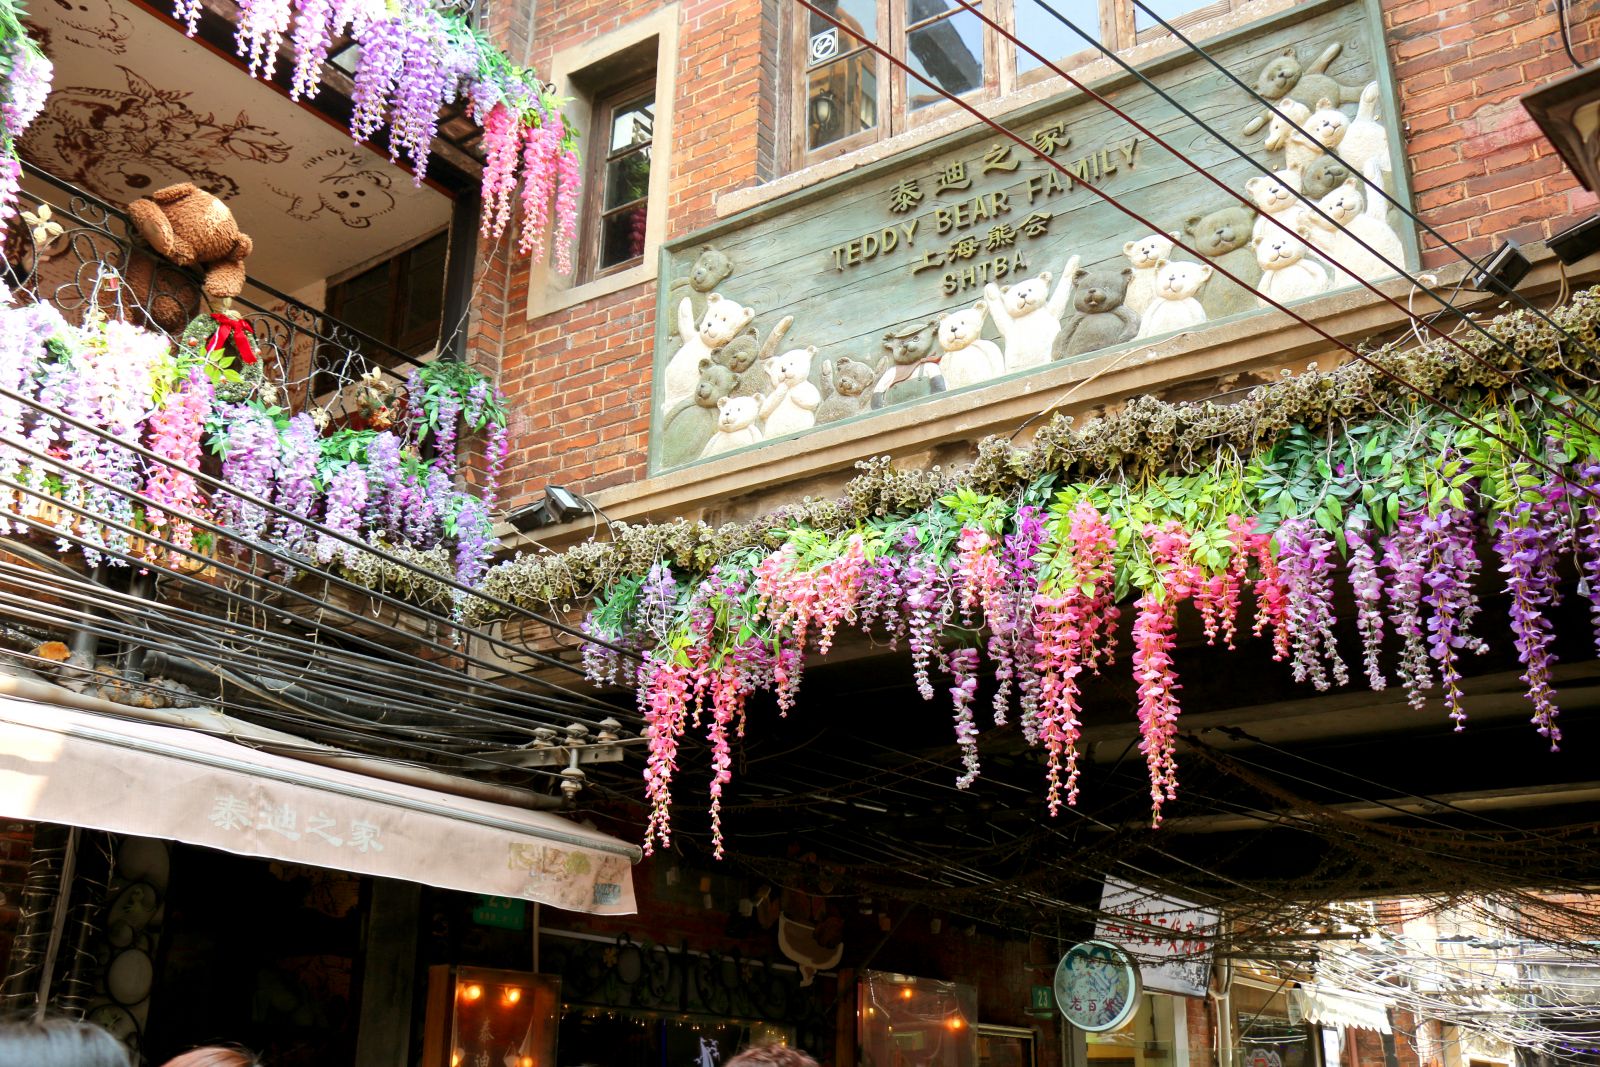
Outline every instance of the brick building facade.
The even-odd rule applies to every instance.
[[[837,485],[853,459],[886,451],[923,462],[960,461],[991,423],[973,418],[960,434],[875,434],[869,422],[858,447],[832,450],[826,463],[786,464],[787,477],[757,463],[722,463],[674,477],[671,493],[650,482],[651,387],[657,301],[653,262],[638,282],[569,302],[543,269],[498,248],[485,256],[474,328],[476,358],[498,366],[519,421],[508,480],[526,503],[551,483],[592,495],[612,518],[733,514],[729,500],[767,485],[742,511]],[[1569,68],[1552,4],[1383,0],[1382,19],[1398,99],[1414,204],[1422,220],[1470,256],[1484,256],[1505,238],[1535,243],[1594,208],[1594,198],[1579,187],[1516,100],[1521,93]],[[665,241],[680,240],[779,191],[787,193],[927,140],[930,131],[917,129],[806,168],[791,166],[786,115],[789,6],[772,3],[585,3],[537,8],[526,54],[535,67],[561,66],[558,53],[625,35],[628,25],[665,12],[678,28],[669,169],[664,197],[650,199],[649,212],[663,217]],[[1103,380],[1065,409],[1086,410],[1136,392],[1204,379],[1207,360],[1176,360],[1127,382]],[[1327,315],[1334,333],[1355,339],[1394,326],[1395,316],[1376,314],[1371,294],[1360,294]],[[1198,40],[1294,6],[1281,0],[1250,0],[1187,27]],[[1422,266],[1455,283],[1460,260],[1431,234],[1421,231]],[[984,104],[987,114],[1002,116],[1013,104],[1071,90],[1055,79]],[[1572,8],[1573,47],[1582,55],[1596,33],[1589,3]],[[1159,38],[1140,42],[1126,54],[1134,62],[1156,58],[1179,47]],[[1111,63],[1098,59],[1076,70],[1086,82],[1111,73]],[[941,130],[967,127],[973,121],[960,113],[932,123]],[[1019,389],[1015,383],[985,389],[982,399]],[[1530,284],[1548,284],[1551,272],[1542,269]],[[513,12],[495,12],[507,33]],[[1316,344],[1289,353],[1317,357]],[[1295,366],[1293,358],[1255,362]],[[574,109],[593,105],[580,95]]]

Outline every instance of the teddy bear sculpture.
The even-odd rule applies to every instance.
[[[1257,213],[1254,209],[1239,204],[1222,208],[1207,215],[1192,217],[1185,222],[1184,230],[1192,238],[1191,245],[1216,267],[1237,279],[1242,285],[1221,274],[1212,275],[1199,296],[1208,320],[1212,321],[1257,307],[1255,288],[1260,280],[1261,272],[1251,243]]]
[[[986,318],[987,302],[980,299],[973,307],[940,315],[938,319],[938,342],[943,353],[941,364],[947,385],[954,389],[976,384],[1004,374],[1003,354],[995,343],[980,336]]]
[[[699,368],[700,376],[693,395],[673,409],[663,420],[661,455],[663,463],[672,467],[698,458],[718,428],[720,402],[733,393],[737,383],[735,371],[708,358],[702,358]]]
[[[158,254],[181,266],[198,265],[205,270],[203,290],[211,298],[224,299],[239,296],[246,281],[244,262],[254,248],[251,238],[240,231],[231,211],[220,199],[190,183],[181,183],[160,189],[128,205],[128,211],[139,231]]]
[[[1126,305],[1126,296],[1134,271],[1132,267],[1124,267],[1119,270],[1092,271],[1081,269],[1074,272],[1072,294],[1075,314],[1063,325],[1054,342],[1052,360],[1067,359],[1134,340],[1140,326],[1140,316]]]
[[[1141,339],[1195,327],[1208,321],[1202,303],[1195,295],[1213,274],[1211,265],[1162,260],[1157,267],[1156,299],[1145,309],[1137,335]]]
[[[875,379],[874,369],[866,363],[841,357],[836,365],[831,361],[824,361],[821,371],[823,398],[816,412],[816,422],[820,425],[853,417],[866,410],[870,399],[869,391]]]

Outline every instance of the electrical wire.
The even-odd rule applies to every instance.
[[[1438,407],[1462,423],[1505,446],[1509,452],[1530,465],[1543,471],[1582,495],[1600,502],[1600,491],[1572,482],[1550,463],[1502,437],[1478,420],[1466,415],[1440,397],[1431,394],[1270,296],[1257,293],[1263,303],[1282,312],[1298,323],[1423,401]],[[1066,167],[1013,131],[986,117],[969,102],[949,93],[876,42],[862,41],[863,46],[882,56],[898,69],[963,108],[982,122],[1072,180],[1077,179]],[[1084,188],[1144,227],[1160,232],[1160,227],[1091,183],[1077,182]],[[808,0],[793,1],[843,32],[851,32],[841,20]],[[1247,289],[1253,288],[1218,263],[1210,263],[1214,272]],[[1201,259],[1207,258],[1180,240],[1173,239],[1174,246]]]
[[[968,0],[951,0],[992,29],[1145,136],[1236,201],[1254,210],[1252,201],[1115,104],[1015,36]],[[1276,173],[1219,131],[1103,43],[1042,0],[1034,2],[1157,95],[1163,101],[1264,176],[1277,181]],[[1349,269],[1336,258],[1319,250],[1319,254],[1339,271],[1408,316],[1414,324],[1424,326],[1465,357],[1498,373],[1503,373],[1429,318],[1419,318],[1408,306],[1365,277]],[[1371,254],[1401,278],[1439,302],[1444,310],[1452,306],[1407,270],[1403,263],[1395,263],[1359,235],[1343,229],[1318,203],[1288,183],[1277,182],[1308,210],[1337,230],[1342,230],[1358,247]],[[1304,239],[1280,217],[1289,212],[1271,213],[1260,212],[1258,216],[1298,242]],[[1513,355],[1518,355],[1475,320],[1464,317],[1463,321],[1491,344]],[[1555,407],[1592,433],[1600,431],[1557,403]],[[1600,414],[1600,407],[1578,395],[1568,398],[1594,414]],[[1323,151],[1353,174],[1357,171],[1330,148]],[[1542,376],[1552,385],[1554,380],[1537,368],[1524,368],[1530,376]],[[1382,184],[1362,175],[1366,188],[1376,189]],[[1277,110],[1257,93],[1253,96],[1276,115]],[[1542,311],[1522,301],[1558,330]],[[1298,132],[1310,137],[1298,124],[1283,116]],[[1401,210],[1412,222],[1421,222],[1402,206]],[[1582,341],[1561,330],[1573,343],[1581,345]],[[1398,201],[1391,197],[1389,201],[1399,207]]]

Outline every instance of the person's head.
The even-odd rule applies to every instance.
[[[817,1061],[802,1051],[784,1046],[768,1046],[747,1048],[726,1062],[722,1067],[819,1067]]]
[[[183,1053],[167,1061],[162,1067],[259,1067],[259,1062],[254,1055],[240,1048],[224,1046],[204,1046]]]
[[[128,1048],[104,1028],[77,1020],[58,1019],[41,1022],[0,1023],[0,1067],[131,1067]]]

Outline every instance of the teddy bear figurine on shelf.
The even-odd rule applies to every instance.
[[[239,295],[246,281],[244,262],[253,250],[253,240],[239,229],[230,209],[218,198],[188,182],[162,188],[128,205],[129,214],[144,238],[157,253],[179,266],[199,265],[205,272],[203,292],[214,299],[230,299]]]

